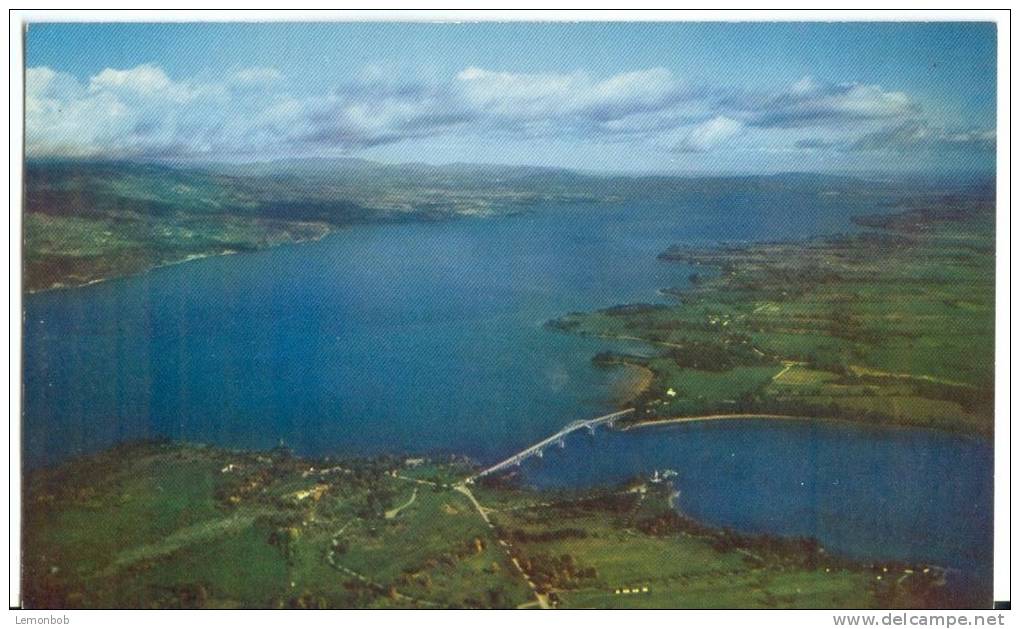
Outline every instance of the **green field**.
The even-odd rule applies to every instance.
[[[25,488],[23,589],[26,608],[217,607],[271,608],[762,607],[856,607],[942,605],[941,575],[922,567],[888,563],[856,564],[828,556],[814,541],[746,536],[709,528],[675,514],[667,503],[672,490],[667,484],[636,480],[622,487],[580,493],[536,491],[494,483],[466,486],[460,483],[470,470],[463,462],[388,458],[349,460],[295,458],[287,452],[244,453],[162,442],[123,446],[55,468],[29,474]]]
[[[636,397],[637,420],[716,414],[776,414],[840,419],[990,434],[993,428],[994,365],[994,209],[987,203],[955,199],[936,202],[926,209],[860,218],[871,231],[808,241],[705,248],[673,247],[660,258],[706,269],[693,275],[690,289],[669,291],[679,302],[672,305],[633,304],[590,313],[573,313],[551,323],[556,329],[592,336],[645,341],[658,351],[652,357],[605,353],[594,358],[598,365],[626,363],[648,367],[656,375],[651,385]]]

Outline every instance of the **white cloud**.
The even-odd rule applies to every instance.
[[[718,116],[691,128],[673,148],[678,152],[703,152],[714,148],[744,131],[744,125],[739,121],[723,116]]]
[[[615,126],[629,117],[659,113],[680,100],[679,83],[664,69],[655,69],[619,74],[600,81],[583,74],[512,74],[469,67],[445,84],[431,86],[362,76],[360,82],[325,90],[327,94],[295,97],[273,89],[284,77],[273,68],[254,67],[234,71],[220,82],[171,79],[158,65],[147,64],[127,69],[105,69],[83,83],[48,68],[30,68],[27,77],[28,109],[28,152],[33,155],[65,154],[126,156],[177,153],[288,151],[313,150],[348,151],[384,143],[445,133],[455,128],[467,128],[467,133],[514,132],[541,135],[588,132],[608,134],[633,131]]]
[[[84,83],[67,74],[44,68],[30,68],[26,74],[26,150],[29,155],[128,157],[138,155],[177,153],[200,153],[209,146],[210,126],[219,122],[208,114],[214,109],[217,94],[223,94],[220,86],[174,82],[158,67],[147,64],[126,70],[105,69]]]
[[[456,87],[466,100],[484,115],[512,120],[545,120],[553,118],[576,119],[594,122],[607,122],[650,111],[660,111],[683,98],[681,85],[668,70],[658,68],[618,74],[600,81],[594,79],[585,73],[557,74],[522,74],[490,71],[475,67],[469,67],[458,74]]]
[[[749,124],[762,127],[810,127],[843,126],[853,122],[877,120],[904,119],[920,115],[921,107],[904,92],[884,90],[881,86],[853,83],[822,83],[811,77],[805,77],[783,90],[770,94],[746,95],[729,103],[735,115],[742,118]]]
[[[996,135],[994,130],[967,129],[963,130],[950,130],[920,121],[909,121],[902,124],[884,128],[864,135],[849,144],[847,149],[857,151],[890,151],[899,152],[923,150],[953,151],[958,150],[975,150],[994,151]]]
[[[124,70],[104,69],[97,75],[91,78],[89,84],[89,91],[93,92],[113,88],[125,88],[142,93],[154,93],[168,88],[172,83],[167,75],[159,68],[149,64],[145,64],[132,69]]]
[[[187,84],[172,81],[161,68],[151,64],[145,64],[125,70],[105,69],[89,80],[88,92],[92,94],[111,93],[127,97],[156,98],[167,99],[182,103],[187,101],[196,95],[196,90]]]
[[[797,95],[809,95],[818,93],[822,89],[822,85],[816,81],[812,76],[806,76],[797,81],[790,86],[790,93]]]
[[[281,72],[269,67],[239,68],[214,79],[174,78],[152,63],[131,68],[103,70],[83,81],[44,66],[26,69],[26,145],[29,156],[88,156],[125,157],[335,154],[420,138],[457,135],[462,138],[550,138],[592,142],[628,142],[644,148],[658,147],[680,152],[705,152],[730,148],[739,136],[741,145],[802,150],[849,150],[858,142],[890,146],[908,143],[911,133],[924,133],[936,127],[924,119],[919,105],[905,94],[874,85],[826,83],[807,77],[774,92],[752,92],[686,84],[664,68],[651,68],[597,78],[585,73],[512,73],[469,67],[443,82],[402,81],[378,67],[343,85],[321,85],[315,93],[295,94]],[[969,147],[989,143],[970,131],[955,131],[938,126],[941,141]]]

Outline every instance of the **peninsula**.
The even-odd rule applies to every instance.
[[[655,350],[644,355],[605,351],[592,359],[599,366],[627,364],[650,370],[654,378],[627,404],[639,410],[623,421],[633,425],[707,417],[719,419],[752,416],[806,417],[909,426],[990,435],[993,429],[993,361],[974,358],[994,355],[994,203],[989,197],[943,197],[927,205],[854,218],[862,230],[848,235],[812,238],[806,241],[670,248],[659,256],[663,262],[690,265],[689,286],[663,291],[676,300],[670,304],[627,304],[589,313],[573,313],[551,322],[551,327],[571,333],[643,342]]]

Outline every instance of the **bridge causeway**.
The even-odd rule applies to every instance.
[[[630,408],[587,420],[577,420],[566,425],[561,430],[502,461],[467,478],[465,483],[471,483],[475,480],[514,465],[518,465],[526,459],[532,456],[541,457],[543,450],[553,444],[564,445],[563,439],[572,432],[585,428],[594,433],[595,428],[601,425],[613,425],[616,420],[633,412],[635,408]]]

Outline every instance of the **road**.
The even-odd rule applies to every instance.
[[[482,506],[471,491],[467,484],[462,482],[454,486],[454,490],[466,496],[489,528],[493,530],[494,536],[509,558],[512,564],[518,572],[525,580],[532,591],[539,607],[543,609],[550,609],[552,606],[549,601],[548,596],[538,591],[536,585],[520,564],[518,560],[510,550],[509,544],[495,534],[495,526],[490,519],[486,508]]]
[[[393,509],[386,511],[384,515],[385,519],[394,519],[400,512],[414,503],[417,497],[418,489],[416,486],[412,491],[412,495],[407,502]]]
[[[621,430],[626,431],[647,427],[722,420],[782,419],[786,420],[819,421],[821,418],[790,415],[757,413],[744,413],[740,414],[719,414],[683,417],[677,417],[665,419],[653,419],[645,420],[625,426]]]

